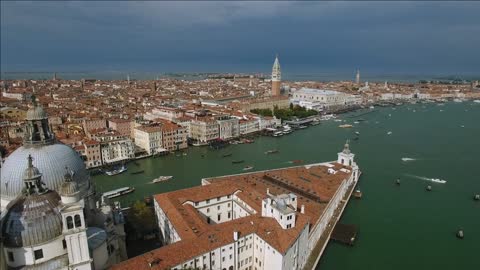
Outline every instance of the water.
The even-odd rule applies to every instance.
[[[480,193],[480,178],[478,174],[480,123],[480,104],[466,103],[449,103],[444,106],[416,104],[394,108],[382,108],[360,117],[352,117],[362,112],[357,112],[341,116],[346,122],[355,126],[351,129],[338,128],[339,122],[329,121],[279,138],[259,137],[254,144],[229,146],[225,149],[214,151],[205,147],[188,149],[187,156],[175,155],[139,161],[141,169],[145,170],[145,175],[132,175],[128,173],[140,169],[132,163],[129,167],[129,172],[113,177],[103,175],[94,177],[98,190],[105,191],[124,186],[136,186],[136,192],[120,198],[124,203],[152,194],[199,185],[201,178],[242,172],[244,166],[253,164],[256,170],[289,166],[288,161],[299,159],[309,162],[335,160],[346,139],[355,138],[355,131],[360,131],[360,140],[351,142],[351,148],[363,173],[359,185],[363,193],[362,200],[351,200],[340,222],[359,225],[359,235],[354,248],[334,243],[329,243],[317,269],[366,269],[480,269],[480,261],[477,257],[480,243],[480,202],[473,201],[473,193]],[[150,180],[160,175],[173,175],[175,179],[159,184],[147,184]],[[439,184],[426,181],[418,177],[445,179],[447,184]],[[466,239],[460,240],[454,236],[459,227],[464,229]],[[281,153],[268,155],[263,153],[271,149],[279,149]],[[232,164],[231,160],[245,159],[244,164]],[[402,185],[397,186],[394,182],[400,176]],[[232,153],[232,157],[222,158],[224,153]],[[429,184],[434,189],[429,192],[424,188]],[[352,123],[359,118],[366,120],[357,124]],[[414,159],[409,161],[401,161],[406,157]]]

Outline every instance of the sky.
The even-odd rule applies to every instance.
[[[255,1],[173,2],[107,1],[103,2],[23,1],[1,1],[1,72],[18,71],[147,71],[170,72],[270,72],[276,53],[279,57],[283,71],[297,72],[322,71],[352,71],[358,69],[389,73],[480,73],[480,2],[411,1],[369,2],[351,1],[265,2]]]

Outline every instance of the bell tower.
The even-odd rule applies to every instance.
[[[61,212],[63,224],[63,233],[65,240],[64,244],[65,244],[68,251],[68,256],[70,269],[87,270],[92,270],[92,260],[90,256],[88,245],[88,241],[86,232],[87,228],[83,212],[84,206],[84,201],[78,199],[78,188],[73,175],[68,169],[65,175],[65,181],[62,186],[60,192],[62,203]]]
[[[277,55],[274,62],[272,69],[272,96],[278,96],[280,95],[281,77],[281,70],[279,62],[278,55]]]

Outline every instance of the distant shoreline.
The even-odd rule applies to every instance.
[[[52,78],[55,72],[59,78],[67,80],[95,79],[98,80],[126,80],[127,76],[132,80],[150,80],[170,78],[171,79],[196,80],[201,80],[206,79],[208,75],[217,74],[228,74],[228,72],[140,72],[114,71],[42,71],[2,71],[0,74],[0,80],[47,80]],[[362,77],[362,81],[376,82],[409,83],[415,83],[424,80],[430,80],[451,81],[458,80],[463,81],[480,80],[480,73],[476,74],[472,73],[454,74],[449,75],[443,74],[434,75],[434,74],[394,74],[366,74]],[[336,81],[354,81],[353,73],[350,77],[348,74],[331,72],[312,72],[308,73],[284,74],[284,81],[321,81],[325,82]],[[249,73],[241,72],[229,74],[260,74],[260,72],[253,72]]]

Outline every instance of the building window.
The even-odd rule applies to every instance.
[[[73,218],[70,216],[69,216],[66,218],[67,222],[67,229],[72,229],[73,227]]]
[[[77,228],[82,226],[81,222],[81,218],[80,215],[75,215],[74,219],[75,223],[75,227]]]
[[[207,205],[210,201],[208,198],[206,201]]]
[[[34,256],[35,260],[38,260],[43,258],[43,250],[41,249],[37,250],[34,251]]]
[[[221,197],[217,197],[217,201],[220,201]]]
[[[210,209],[208,207],[207,209],[207,213],[209,213]]]
[[[9,251],[8,252],[8,259],[10,262],[14,262],[14,256],[13,252]]]
[[[221,205],[217,206],[217,210],[220,210],[220,206]]]
[[[62,239],[63,249],[66,249],[67,248],[67,244],[65,238],[63,241]]]

